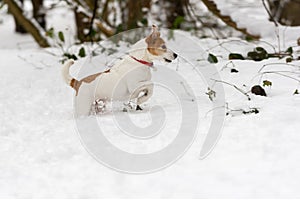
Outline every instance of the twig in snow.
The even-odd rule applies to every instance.
[[[223,83],[233,87],[234,88],[241,93],[246,96],[248,100],[251,100],[251,98],[248,93],[239,88],[235,85],[221,80],[210,79],[216,82]]]
[[[208,111],[205,115],[206,118],[208,114],[213,111],[217,109],[224,108],[226,109],[226,115],[229,115],[230,113],[232,114],[234,112],[239,112],[245,115],[248,114],[253,114],[251,113],[257,114],[259,113],[259,109],[254,107],[253,108],[251,107],[247,110],[240,108],[242,109],[231,109],[228,105],[228,103],[226,103],[225,106],[222,106],[216,107]]]
[[[253,114],[251,113],[258,114],[259,112],[258,108],[254,108],[256,107],[252,108],[250,106],[249,110],[239,109],[232,109],[228,107],[228,104],[226,107],[227,110],[226,115],[229,115],[230,113],[232,114],[234,112],[240,112],[245,115],[248,114]]]
[[[287,71],[268,71],[259,73],[261,76],[260,80],[261,80],[263,75],[268,74],[276,74],[284,77],[289,78],[298,82],[299,83],[300,83],[300,79],[295,78],[289,75],[283,74],[284,73],[291,73],[300,75],[299,74],[299,73]]]
[[[279,65],[285,65],[289,66],[296,67],[300,68],[300,66],[298,65],[287,63],[267,63],[269,64],[264,64],[259,70],[258,72],[261,72],[264,68],[268,66]]]
[[[230,61],[224,65],[221,69],[221,71],[222,71],[227,68],[234,69],[235,69],[235,63],[234,65],[233,61]],[[229,65],[232,65],[232,67],[229,67]]]
[[[195,100],[188,90],[187,89],[184,83],[184,82],[181,81],[180,83],[183,87],[187,95],[191,97],[191,101],[195,101]]]

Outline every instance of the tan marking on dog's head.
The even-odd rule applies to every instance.
[[[158,56],[164,54],[167,50],[165,43],[165,41],[160,37],[160,33],[155,25],[153,25],[152,28],[152,33],[146,38],[146,42],[148,46],[147,45],[147,50],[152,54]]]

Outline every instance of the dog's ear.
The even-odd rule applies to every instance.
[[[159,38],[160,36],[160,32],[158,31],[158,27],[156,25],[152,25],[152,35],[151,33],[152,37]]]
[[[147,44],[149,45],[154,44],[156,39],[159,38],[160,38],[160,32],[158,31],[158,27],[156,25],[152,25],[152,32],[146,39]]]

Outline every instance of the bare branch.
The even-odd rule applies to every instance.
[[[40,47],[49,47],[50,45],[45,37],[43,33],[44,32],[43,30],[37,22],[35,23],[25,17],[22,10],[17,3],[13,0],[4,0],[4,4],[5,2],[8,6],[11,13],[16,19],[25,29],[27,32],[31,34]]]
[[[221,12],[217,7],[217,6],[213,0],[202,0],[202,1],[208,9],[210,11],[220,19],[226,24],[231,27],[237,30],[254,39],[259,39],[260,37],[259,35],[255,35],[248,32],[247,29],[243,28],[239,28],[236,23],[236,22],[233,21],[230,16],[224,15],[223,16]]]
[[[271,13],[267,7],[265,3],[265,0],[262,0],[263,5],[269,16],[271,20],[271,22],[272,20],[277,28],[278,26],[278,25],[277,21],[276,21]]]

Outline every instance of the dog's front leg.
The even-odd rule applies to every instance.
[[[136,88],[133,92],[130,98],[130,100],[135,99],[137,99],[137,105],[136,110],[142,110],[142,107],[141,109],[140,105],[145,102],[152,96],[153,92],[153,83],[151,81],[147,81],[145,82],[140,82]]]

